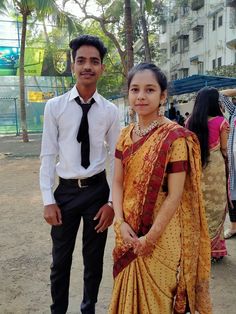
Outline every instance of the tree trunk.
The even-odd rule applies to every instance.
[[[22,21],[22,28],[21,41],[20,54],[19,75],[19,79],[20,99],[20,112],[21,122],[22,136],[23,142],[27,142],[29,141],[28,134],[26,117],[25,98],[25,76],[24,71],[25,51],[26,38],[27,18],[27,13],[22,14],[22,16],[23,20]]]
[[[125,0],[125,21],[126,39],[126,46],[127,56],[126,54],[127,62],[127,71],[128,71],[132,68],[134,63],[133,46],[133,31],[132,20],[131,5],[131,1],[129,0]]]
[[[149,41],[148,37],[147,20],[146,22],[145,12],[143,4],[143,0],[141,0],[139,1],[140,7],[140,16],[142,28],[143,34],[143,39],[145,51],[145,61],[147,62],[151,62],[151,57]]]

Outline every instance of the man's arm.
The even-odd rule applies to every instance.
[[[108,180],[110,184],[110,190],[109,201],[113,200],[112,199],[112,189],[111,182],[112,182],[111,178],[113,177],[114,165],[114,156],[116,144],[120,131],[119,114],[118,110],[114,110],[111,125],[106,135],[106,141],[109,147],[110,155],[110,180]],[[102,232],[106,229],[112,224],[114,216],[114,212],[113,207],[109,204],[104,204],[100,209],[94,218],[94,220],[99,220],[98,224],[96,225],[95,229],[98,233]]]
[[[116,110],[113,115],[113,117],[111,125],[106,135],[106,141],[109,147],[110,157],[109,155],[109,159],[110,165],[109,163],[110,173],[110,177],[109,181],[110,185],[110,193],[109,200],[112,200],[112,183],[114,172],[114,161],[115,149],[119,134],[120,134],[120,129],[119,114],[118,110]]]
[[[231,89],[221,90],[220,93],[224,95],[229,97],[233,97],[236,96],[236,87],[235,89]]]
[[[61,225],[61,213],[59,208],[56,204],[53,194],[53,189],[55,178],[55,168],[56,158],[58,151],[58,130],[56,120],[53,115],[51,111],[51,104],[52,103],[48,102],[45,107],[44,116],[44,124],[41,149],[40,159],[41,157],[40,178],[40,187],[42,195],[44,206],[44,217],[47,222],[51,225]]]

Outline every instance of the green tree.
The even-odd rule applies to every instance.
[[[207,74],[210,75],[220,76],[229,77],[236,77],[236,64],[232,64],[230,65],[224,65],[217,68],[211,71],[207,71]]]
[[[74,22],[70,15],[61,10],[55,0],[0,0],[0,8],[5,9],[13,3],[14,8],[20,17],[21,19],[21,31],[20,50],[19,73],[19,79],[20,101],[20,112],[22,133],[22,137],[24,142],[28,142],[29,140],[27,126],[26,112],[25,103],[25,81],[24,68],[25,56],[26,36],[28,21],[31,18],[37,18],[39,19],[50,18],[59,26],[63,25],[67,25],[70,30],[73,26]]]
[[[146,16],[146,10],[150,13],[152,9],[152,1],[150,0],[138,0],[140,16],[141,25],[142,27],[143,39],[145,55],[145,61],[150,62],[151,62],[151,54],[149,42],[149,35]]]
[[[133,66],[134,62],[133,43],[133,29],[132,16],[131,1],[129,0],[125,0],[124,8],[125,22],[125,29],[126,47],[126,51],[127,64],[126,66],[128,72]]]

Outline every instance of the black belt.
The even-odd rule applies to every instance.
[[[103,171],[91,177],[90,177],[83,179],[66,179],[59,177],[59,181],[61,184],[73,186],[77,186],[80,188],[85,188],[91,185],[98,183],[102,179],[106,178],[106,173],[104,169]]]

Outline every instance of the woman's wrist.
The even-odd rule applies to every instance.
[[[118,229],[120,229],[121,226],[125,221],[123,217],[119,217],[115,218],[115,223]]]
[[[147,245],[154,247],[156,246],[156,242],[151,238],[149,234],[146,234],[144,237]]]

